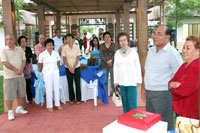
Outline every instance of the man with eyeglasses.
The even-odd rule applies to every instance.
[[[158,27],[157,27],[152,36],[153,41],[154,45],[148,52],[145,65],[144,81],[142,85],[142,97],[145,98],[146,96],[146,111],[161,114],[161,117],[162,121],[168,122],[168,130],[173,130],[174,128],[174,124],[172,108],[172,96],[171,91],[168,90],[168,83],[179,68],[183,62],[181,57],[179,53],[175,48],[170,45],[170,36],[171,30],[166,26],[162,25]]]

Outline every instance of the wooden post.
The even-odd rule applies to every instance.
[[[5,37],[7,34],[12,34],[16,37],[14,38],[17,38],[16,28],[15,17],[14,2],[14,0],[2,0],[3,14],[3,19],[4,31],[5,35],[4,33]]]
[[[130,32],[130,29],[129,31],[130,26],[129,17],[129,4],[131,4],[127,2],[123,4],[124,13],[123,16],[124,32],[126,32],[129,36]]]
[[[56,29],[61,29],[61,17],[59,12],[57,12],[56,17]]]
[[[137,43],[139,54],[142,71],[142,74],[144,74],[144,68],[147,52],[148,37],[148,33],[147,16],[147,0],[137,0],[137,35],[138,39]]]
[[[117,40],[117,36],[120,32],[120,14],[119,10],[117,10],[115,15],[116,21],[116,26],[115,39],[115,44],[117,45],[118,44]]]
[[[38,16],[38,20],[39,34],[44,34],[45,36],[45,19],[44,10],[44,6],[42,4],[38,4],[37,6]]]

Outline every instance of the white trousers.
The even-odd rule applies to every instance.
[[[52,108],[53,106],[53,91],[54,93],[55,106],[58,106],[56,107],[60,106],[59,90],[59,73],[57,72],[49,72],[44,74],[43,73],[43,78],[45,83],[46,93],[46,104],[47,108]]]

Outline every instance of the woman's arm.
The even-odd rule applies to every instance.
[[[43,67],[43,63],[38,63],[39,72],[42,72]]]

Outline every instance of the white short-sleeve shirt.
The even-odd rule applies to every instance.
[[[47,50],[46,50],[39,55],[39,59],[38,63],[43,63],[43,67],[42,72],[44,74],[49,74],[53,72],[59,72],[59,69],[57,65],[57,62],[60,61],[60,57],[58,53],[59,52],[53,51],[52,52],[51,56]]]

